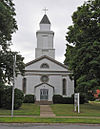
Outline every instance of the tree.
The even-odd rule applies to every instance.
[[[15,53],[16,55],[16,77],[19,72],[23,75],[24,73],[24,68],[25,66],[23,62],[24,58],[19,54],[16,52],[8,51],[6,52],[5,52],[0,55],[0,60],[1,58],[0,63],[0,81],[3,83],[8,82],[6,83],[10,83],[12,81],[13,75],[13,70],[14,58]]]
[[[66,37],[67,42],[68,40],[67,47],[65,57],[66,57],[64,63],[68,65],[70,70],[74,71],[73,72],[73,75],[75,79],[76,83],[76,89],[79,93],[80,92],[86,93],[87,96],[93,95],[96,88],[97,89],[99,85],[100,87],[100,0],[90,0],[86,2],[80,7],[78,7],[76,12],[74,12],[72,17],[73,25],[68,27],[68,31]]]
[[[11,80],[13,76],[12,72],[13,70],[13,62],[14,62],[13,58],[16,53],[17,57],[17,61],[16,63],[17,67],[16,70],[17,74],[19,72],[23,73],[24,65],[23,60],[25,59],[19,54],[17,53],[19,52],[12,52],[9,47],[12,43],[11,41],[12,39],[12,34],[18,29],[17,26],[15,18],[16,13],[15,12],[14,4],[13,4],[12,0],[0,0],[0,82],[4,83],[7,82],[11,82]]]
[[[14,5],[12,1],[13,0],[0,0],[0,45],[1,45],[3,50],[6,50],[7,48],[11,43],[12,34],[18,29],[17,26],[16,21],[14,17],[16,15]]]

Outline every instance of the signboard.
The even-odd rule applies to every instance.
[[[80,112],[80,108],[79,101],[80,103],[79,97],[79,93],[75,93],[74,96],[74,102],[75,110],[74,108],[75,113],[77,110],[79,114]]]

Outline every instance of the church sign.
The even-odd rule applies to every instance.
[[[75,113],[77,110],[79,114],[80,112],[80,102],[79,104],[80,100],[79,97],[79,93],[75,93],[74,96],[74,109]]]

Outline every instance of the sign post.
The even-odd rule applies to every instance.
[[[80,112],[80,104],[79,93],[75,93],[74,96],[74,109],[75,113],[77,110],[79,114]]]
[[[15,82],[15,75],[16,63],[16,56],[15,54],[14,58],[13,71],[13,80],[12,93],[12,106],[11,117],[13,117],[14,105],[14,94]]]

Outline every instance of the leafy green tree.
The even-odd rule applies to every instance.
[[[18,29],[17,26],[15,18],[15,14],[16,16],[14,5],[12,1],[14,0],[0,0],[0,82],[4,83],[7,82],[11,82],[13,75],[12,73],[13,69],[13,64],[14,60],[13,58],[15,54],[17,55],[17,59],[16,66],[17,66],[16,70],[17,74],[19,72],[23,73],[24,65],[23,61],[24,59],[21,55],[16,52],[12,52],[9,47],[12,43],[11,41],[12,39],[12,34]]]
[[[21,73],[23,76],[24,72],[24,68],[25,66],[23,62],[24,58],[19,54],[16,52],[8,51],[6,52],[1,55],[0,56],[0,60],[1,58],[0,63],[0,81],[3,83],[8,82],[6,83],[10,83],[12,81],[13,75],[13,68],[14,60],[14,56],[16,53],[16,77],[18,73]]]
[[[66,37],[67,42],[68,40],[67,47],[65,57],[66,57],[64,63],[68,65],[70,70],[74,71],[73,72],[73,75],[75,79],[76,83],[76,89],[79,93],[80,92],[86,93],[87,96],[91,94],[93,96],[95,89],[97,89],[100,84],[100,0],[90,0],[86,2],[80,7],[78,7],[76,12],[74,12],[72,17],[73,25],[68,27],[68,31]]]
[[[13,0],[0,0],[0,45],[4,51],[5,50],[6,50],[9,45],[11,44],[12,35],[15,31],[16,33],[17,27],[16,21],[14,16],[16,15],[14,5],[12,1]]]

